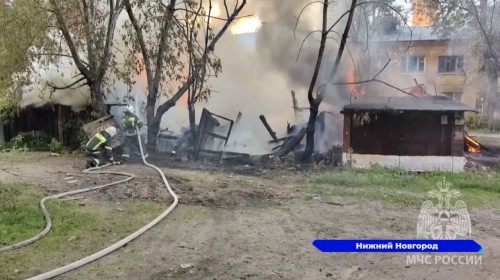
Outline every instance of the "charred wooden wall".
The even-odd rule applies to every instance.
[[[448,112],[417,111],[393,112],[386,111],[377,113],[359,112],[344,112],[344,152],[348,152],[351,148],[353,153],[360,154],[415,156],[463,156],[463,125],[459,123],[457,126],[455,119],[464,116],[460,113]]]

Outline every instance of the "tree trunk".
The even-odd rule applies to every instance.
[[[147,113],[148,133],[148,139],[146,148],[147,148],[149,152],[153,152],[156,150],[157,140],[160,129],[161,120],[163,115],[170,109],[175,106],[176,102],[177,101],[172,98],[161,105],[158,108],[155,113],[155,106],[156,102],[154,98],[149,98],[148,103],[146,109]]]
[[[319,108],[319,104],[311,104],[309,120],[308,119],[306,138],[306,147],[301,159],[301,162],[304,162],[310,159],[314,151],[314,139],[315,131],[316,119],[318,114]]]
[[[487,100],[486,109],[486,114],[489,119],[493,119],[496,107],[496,97],[498,85],[498,69],[494,58],[492,53],[488,50],[486,50],[483,56],[485,62],[485,66],[488,78],[487,93],[486,102]],[[484,29],[488,27],[488,0],[481,0],[479,8],[480,8],[480,18],[479,20],[482,28]],[[490,40],[486,34],[485,39],[486,43],[489,44],[488,40]]]
[[[90,84],[91,102],[92,112],[93,116],[97,119],[103,117],[107,115],[107,107],[104,103],[104,99],[102,91],[101,83],[99,82],[94,82]]]
[[[486,111],[488,118],[493,119],[496,109],[497,102],[498,82],[498,68],[496,63],[493,59],[489,59],[487,63],[488,84],[487,101],[487,106]]]
[[[160,128],[160,123],[162,122],[155,120],[155,116],[154,103],[152,104],[148,104],[146,108],[147,129],[147,141],[146,148],[148,152],[152,153],[156,150],[157,138]]]
[[[191,141],[192,141],[191,144],[194,152],[194,143],[197,143],[198,136],[198,132],[196,126],[196,113],[194,105],[194,104],[189,103],[191,104],[188,104],[189,116],[189,121],[192,138]]]

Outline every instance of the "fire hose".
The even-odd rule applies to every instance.
[[[140,135],[137,128],[137,134],[142,160],[145,165],[154,169],[159,173],[167,189],[174,199],[174,201],[165,211],[152,221],[135,232],[112,245],[98,252],[72,263],[45,273],[32,277],[26,280],[39,280],[50,279],[79,268],[83,266],[99,259],[121,248],[149,230],[161,221],[175,208],[178,203],[178,198],[171,188],[162,171],[154,165],[147,162],[145,158]],[[37,235],[29,239],[23,241],[0,249],[0,252],[10,251],[28,245],[37,241],[44,237],[51,229],[52,225],[52,221],[49,213],[45,205],[46,200],[57,199],[63,197],[105,188],[120,184],[132,180],[136,176],[133,174],[111,171],[95,171],[108,166],[111,164],[87,169],[82,172],[89,174],[109,174],[127,176],[125,179],[99,186],[71,191],[50,196],[45,197],[39,202],[44,215],[46,223],[44,230]]]

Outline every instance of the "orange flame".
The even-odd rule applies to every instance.
[[[357,84],[354,83],[356,82],[355,75],[355,71],[354,67],[350,67],[352,68],[349,71],[348,76],[349,90],[352,96],[355,98],[359,97],[361,94],[361,93]]]
[[[467,150],[470,153],[480,153],[481,151],[481,147],[479,143],[473,139],[468,136],[465,136],[465,138]]]
[[[480,153],[480,150],[470,146],[468,148],[468,152],[471,153]]]

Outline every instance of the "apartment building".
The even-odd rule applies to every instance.
[[[402,91],[425,95],[445,95],[452,99],[480,109],[481,103],[481,88],[478,83],[481,73],[475,69],[475,65],[466,50],[466,46],[450,38],[440,38],[430,26],[414,26],[398,30],[386,35],[380,35],[374,38],[370,45],[370,50],[361,52],[359,59],[361,67],[357,74],[366,79],[381,73],[376,77],[397,88],[392,88],[382,84],[372,83],[363,87],[362,92],[368,93],[372,92],[381,95],[405,95]]]

